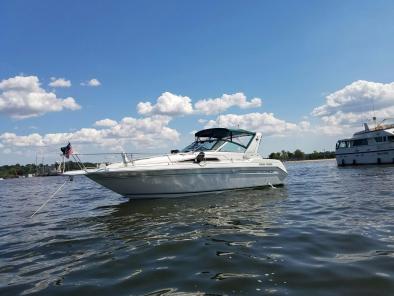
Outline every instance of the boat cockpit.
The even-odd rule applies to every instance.
[[[200,131],[195,134],[195,141],[180,151],[184,153],[189,152],[204,152],[208,151],[215,152],[226,152],[245,153],[247,150],[256,134],[255,133],[240,129],[213,128]]]

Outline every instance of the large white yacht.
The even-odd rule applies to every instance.
[[[213,192],[278,185],[283,184],[288,172],[280,160],[264,159],[257,153],[261,139],[261,134],[239,129],[213,128],[199,131],[195,135],[195,141],[181,151],[175,150],[170,154],[133,160],[123,155],[123,161],[95,169],[85,169],[78,171],[63,172],[65,176],[84,175],[96,182],[126,197],[138,199],[147,198],[155,198],[185,196]]]
[[[364,125],[364,131],[356,132],[351,138],[339,140],[336,145],[336,158],[338,166],[365,164],[390,164],[394,163],[394,124],[384,124],[385,120],[371,129],[366,122]],[[377,121],[375,117],[373,121]]]

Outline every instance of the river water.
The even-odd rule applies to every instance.
[[[140,201],[129,201],[103,188],[84,177],[79,177],[68,183],[46,207],[33,218],[29,217],[65,180],[61,177],[18,179],[0,181],[0,295],[207,295],[394,295],[394,166],[373,166],[338,168],[333,160],[325,161],[286,163],[289,174],[285,187],[243,191],[187,198]]]

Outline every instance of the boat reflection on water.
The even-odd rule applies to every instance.
[[[176,199],[133,200],[113,206],[108,206],[100,208],[110,211],[109,215],[95,217],[106,225],[106,231],[111,234],[121,235],[124,239],[134,241],[145,240],[152,241],[175,240],[185,240],[218,235],[234,234],[239,235],[244,234],[260,236],[266,235],[265,230],[275,223],[281,216],[280,207],[272,207],[271,204],[276,204],[287,197],[287,190],[284,186],[276,188],[271,188],[248,190],[244,190],[214,194],[207,194],[191,199],[186,198]]]

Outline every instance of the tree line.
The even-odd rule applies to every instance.
[[[36,176],[51,176],[59,174],[59,163],[55,163],[53,164],[32,164],[20,165],[20,164],[0,166],[0,178],[12,178],[25,177],[29,175]],[[79,170],[80,168],[77,162],[71,161],[67,161],[65,167],[65,171],[74,170]],[[96,163],[87,162],[82,164],[86,167],[89,168],[97,167]]]
[[[293,152],[283,150],[280,152],[272,152],[269,156],[270,159],[277,159],[283,161],[290,161],[305,160],[309,160],[326,159],[335,158],[335,152],[333,151],[326,151],[322,152],[314,151],[311,153],[305,153],[299,149],[297,149]]]

